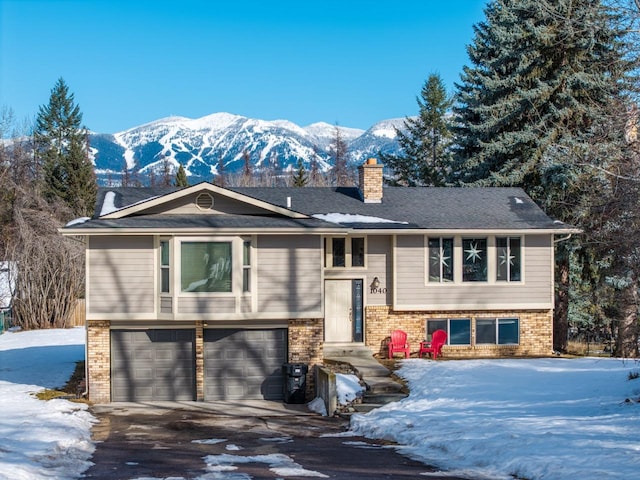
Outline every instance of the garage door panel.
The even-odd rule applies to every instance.
[[[195,391],[195,373],[194,330],[183,329],[167,330],[113,330],[111,334],[112,368],[111,377],[113,401],[185,400],[193,400]]]
[[[264,399],[278,400],[283,398],[283,382],[281,366],[287,360],[287,329],[246,330],[228,329],[212,329],[204,331],[205,355],[205,400]]]

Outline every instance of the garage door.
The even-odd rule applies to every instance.
[[[182,329],[168,330],[112,330],[111,335],[111,364],[112,401],[190,400],[194,400],[195,384],[194,369],[194,330]]]
[[[205,391],[205,400],[227,400],[256,399],[279,400],[283,399],[283,381],[281,369],[287,358],[287,329],[240,330],[236,329],[209,329],[204,331]]]

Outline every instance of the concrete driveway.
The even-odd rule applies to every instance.
[[[158,402],[141,404],[119,403],[95,406],[90,410],[101,421],[93,428],[93,439],[98,443],[92,459],[95,465],[84,474],[87,479],[146,479],[223,480],[328,478],[339,479],[407,479],[428,478],[433,469],[398,454],[392,445],[347,435],[348,420],[324,417],[308,412],[305,405],[289,405],[278,402],[255,401],[251,402]],[[439,473],[437,479],[450,478]]]

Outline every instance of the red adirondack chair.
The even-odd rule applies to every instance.
[[[401,330],[396,330],[391,333],[390,340],[388,344],[388,358],[391,359],[396,352],[404,353],[405,358],[409,358],[410,354],[410,348],[407,342],[407,333]]]
[[[442,356],[442,346],[446,344],[447,338],[447,333],[443,330],[440,329],[433,332],[432,338],[431,342],[421,342],[420,347],[419,353],[419,357],[422,357],[423,354],[427,353],[435,359],[439,356]]]

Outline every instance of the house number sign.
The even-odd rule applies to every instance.
[[[381,287],[380,281],[378,277],[374,277],[374,278],[370,285],[370,293],[373,294],[386,294],[387,292],[387,288],[385,287]]]

